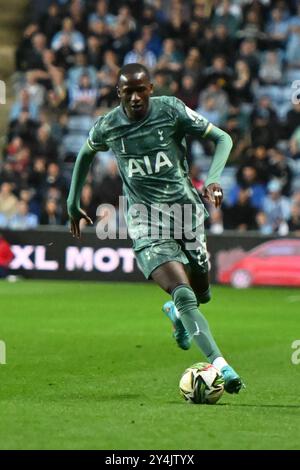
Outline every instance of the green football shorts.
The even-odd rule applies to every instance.
[[[155,269],[164,264],[171,261],[178,261],[185,265],[190,265],[190,269],[194,272],[204,273],[208,272],[208,258],[205,238],[201,240],[197,239],[193,241],[193,248],[190,247],[191,241],[170,239],[149,240],[149,244],[139,249],[134,250],[138,266],[147,279],[151,278],[151,274]]]

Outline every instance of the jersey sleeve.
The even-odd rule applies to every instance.
[[[178,98],[174,98],[174,105],[178,122],[178,126],[181,131],[186,134],[194,135],[200,137],[204,137],[208,134],[212,127],[212,125],[205,117],[193,110],[187,106],[180,100]]]
[[[104,117],[100,117],[95,123],[91,130],[90,129],[89,135],[87,141],[87,143],[91,150],[96,151],[105,151],[109,150],[109,148],[105,141],[104,134],[103,123]]]

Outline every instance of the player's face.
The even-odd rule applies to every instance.
[[[118,87],[118,95],[125,110],[127,115],[130,119],[137,120],[143,119],[147,113],[149,105],[149,98],[153,91],[153,86],[147,77],[144,72],[140,72],[130,75],[121,75]]]

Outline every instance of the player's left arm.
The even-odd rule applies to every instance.
[[[224,131],[210,123],[208,125],[203,137],[212,140],[215,144],[215,150],[212,163],[202,192],[204,198],[208,201],[214,204],[217,209],[221,206],[223,198],[223,191],[220,184],[220,178],[233,145],[230,135]]]
[[[176,98],[170,99],[170,101],[176,115],[179,131],[182,135],[189,134],[201,139],[206,138],[212,140],[215,144],[215,150],[212,162],[203,192],[204,198],[213,203],[216,208],[220,207],[223,199],[223,192],[220,183],[220,177],[230,153],[232,146],[232,140],[229,134],[210,123],[206,118],[188,107],[180,100]]]

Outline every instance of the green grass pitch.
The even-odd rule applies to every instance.
[[[6,364],[0,364],[0,449],[157,449],[164,450],[223,449],[300,449],[300,365],[293,365],[291,360],[293,340],[300,339],[300,297],[293,289],[255,289],[239,291],[224,287],[213,287],[213,301],[202,308],[209,321],[213,332],[225,355],[242,376],[248,387],[237,396],[224,394],[217,405],[194,405],[186,403],[179,395],[178,384],[180,376],[186,367],[203,358],[194,345],[190,351],[180,351],[171,337],[171,325],[161,312],[161,305],[169,297],[153,284],[97,283],[25,281],[13,283],[2,281],[0,285],[0,339],[6,343]]]

